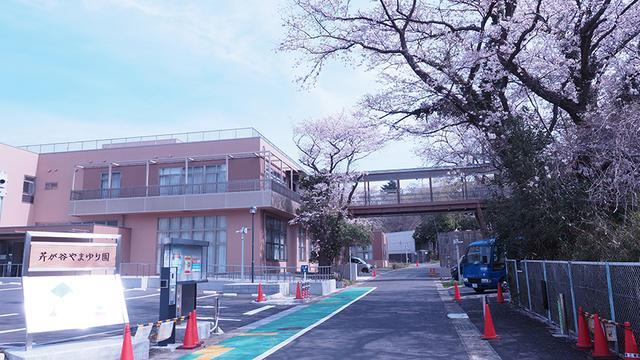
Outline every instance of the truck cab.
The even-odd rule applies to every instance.
[[[496,243],[495,237],[489,239],[476,241],[468,244],[466,254],[464,260],[464,266],[462,266],[463,280],[465,286],[473,288],[476,292],[481,293],[488,289],[496,289],[499,283],[504,281],[506,277],[506,270],[504,258],[504,252]]]

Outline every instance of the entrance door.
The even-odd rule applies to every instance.
[[[0,277],[19,277],[22,273],[22,267],[24,243],[24,240],[0,240]]]

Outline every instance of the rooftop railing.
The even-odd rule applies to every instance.
[[[252,127],[242,128],[216,130],[165,134],[141,136],[113,138],[66,142],[38,144],[19,146],[19,148],[36,153],[47,153],[77,151],[91,150],[95,150],[119,146],[133,145],[137,143],[147,145],[175,143],[184,143],[204,141],[227,140],[257,137],[265,138],[262,134]]]

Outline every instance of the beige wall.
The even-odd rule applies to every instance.
[[[0,226],[23,226],[30,225],[32,221],[33,209],[32,203],[22,203],[22,194],[24,175],[36,176],[36,171],[38,160],[38,155],[33,153],[9,146],[4,144],[0,144],[0,171],[6,172],[8,176],[7,190],[7,194],[4,198],[0,216]],[[44,183],[40,184],[39,180],[36,181],[36,198],[44,193]]]

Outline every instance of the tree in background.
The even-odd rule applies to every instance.
[[[354,169],[354,164],[382,146],[384,140],[375,127],[362,127],[352,116],[343,113],[319,119],[303,121],[294,128],[294,141],[300,152],[300,162],[311,170],[311,174],[301,180],[302,196],[301,204],[292,223],[304,226],[310,235],[312,244],[312,261],[318,261],[320,265],[332,265],[347,247],[358,245],[362,246],[370,244],[371,224],[364,220],[352,219],[348,216],[347,208],[351,201],[357,186],[357,181],[363,175]]]
[[[438,213],[440,214],[425,215],[420,223],[415,229],[413,236],[414,240],[415,240],[416,250],[428,248],[430,244],[435,248],[437,245],[437,232],[447,232],[457,230],[475,230],[480,229],[473,214],[461,213]]]
[[[417,137],[430,147],[424,153],[432,163],[471,164],[489,162],[497,168],[495,201],[491,203],[492,224],[500,239],[526,251],[522,256],[632,259],[636,250],[626,251],[625,246],[633,246],[634,220],[640,210],[640,121],[640,44],[637,20],[640,15],[640,2],[633,0],[591,0],[570,2],[559,0],[492,0],[474,1],[382,0],[366,2],[353,2],[346,0],[292,0],[293,6],[284,23],[288,31],[280,49],[298,52],[310,67],[300,80],[311,82],[329,60],[338,60],[378,73],[382,87],[373,93],[365,94],[358,107],[359,113],[373,123],[385,125],[394,134]]]
[[[395,192],[398,190],[397,183],[394,181],[389,181],[381,187],[381,191],[386,192]]]

